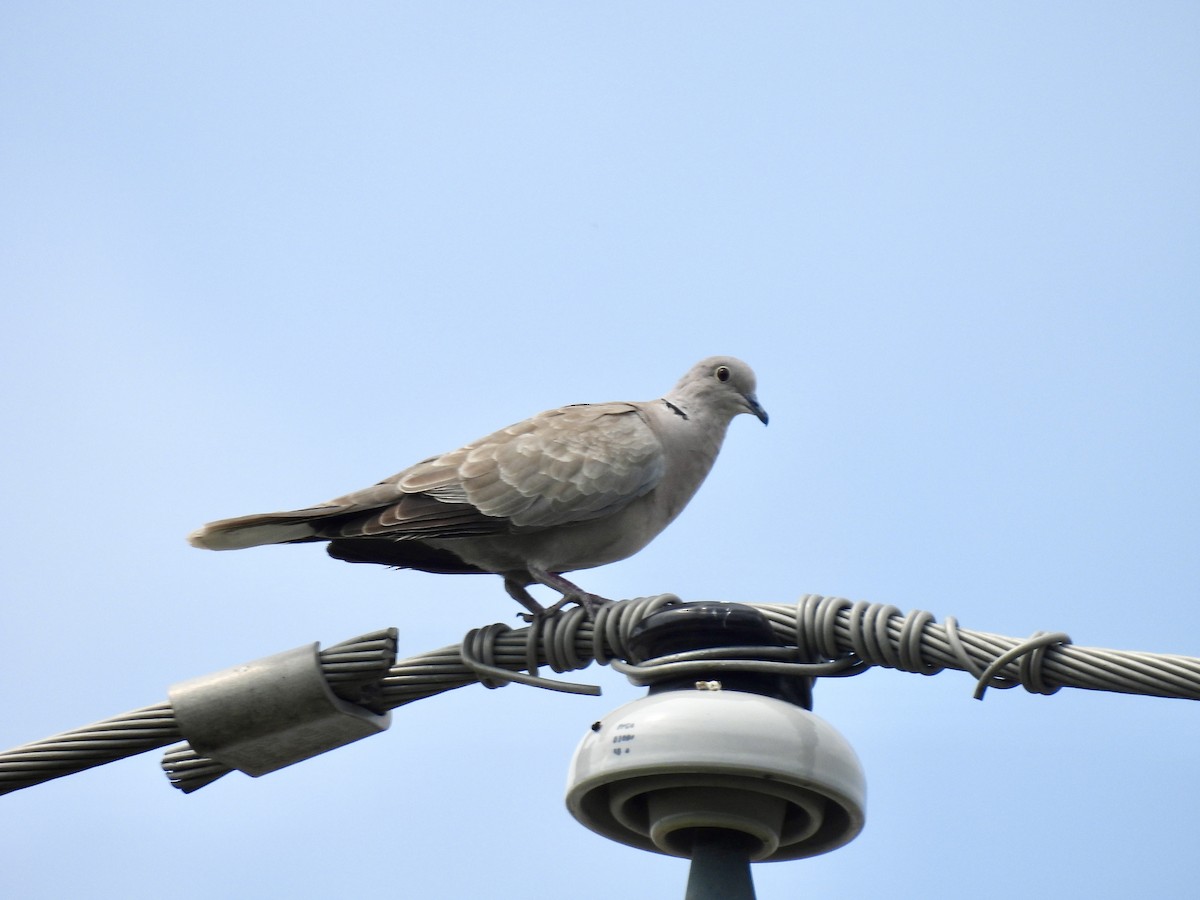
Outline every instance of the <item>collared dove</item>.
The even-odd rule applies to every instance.
[[[537,582],[561,593],[564,602],[579,602],[591,615],[604,598],[582,591],[561,573],[600,566],[626,558],[642,549],[680,513],[710,471],[732,418],[749,412],[766,424],[769,417],[755,396],[756,376],[744,362],[730,357],[710,357],[694,365],[665,397],[651,401],[570,405],[541,413],[443,455],[428,458],[370,487],[309,508],[214,521],[188,535],[192,546],[220,551],[270,544],[328,541],[328,554],[344,561],[373,563],[438,573],[492,573],[502,575],[507,593],[536,615],[544,610],[525,588]]]

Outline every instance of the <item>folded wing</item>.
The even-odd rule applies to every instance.
[[[666,470],[661,445],[637,404],[609,403],[571,406],[549,411],[491,434],[460,449],[421,462],[373,486],[311,508],[224,520],[208,524],[191,536],[191,543],[212,549],[233,549],[261,544],[360,538],[398,540],[449,539],[545,529],[599,518],[615,513],[659,484]]]

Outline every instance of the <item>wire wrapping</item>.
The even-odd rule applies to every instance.
[[[583,687],[542,678],[538,667],[547,666],[557,673],[582,669],[593,661],[610,665],[642,684],[692,671],[749,670],[826,677],[848,677],[878,666],[931,676],[949,668],[969,673],[976,681],[975,697],[982,698],[987,688],[1023,687],[1029,692],[1049,695],[1064,687],[1200,700],[1200,658],[1075,646],[1066,634],[1039,632],[1025,640],[961,628],[952,616],[941,625],[925,610],[903,614],[894,606],[807,595],[795,604],[756,604],[786,647],[753,649],[753,657],[737,656],[739,647],[673,655],[639,665],[626,663],[629,634],[637,623],[660,608],[681,602],[671,594],[606,604],[590,622],[581,609],[569,609],[516,630],[502,624],[475,630],[463,641],[391,664],[386,655],[395,649],[395,629],[387,629],[321,651],[322,669],[338,696],[380,712],[477,682],[493,688],[512,681],[569,691]],[[0,794],[177,742],[181,737],[169,704],[160,703],[0,753]],[[229,770],[184,748],[171,751],[164,761],[174,782],[187,791],[210,782]]]

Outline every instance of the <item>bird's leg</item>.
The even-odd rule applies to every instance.
[[[522,614],[526,621],[532,621],[532,617],[546,614],[546,610],[525,588],[521,581],[512,576],[504,576],[504,585],[507,593],[530,612],[526,614]]]
[[[556,614],[567,601],[565,597],[548,609],[544,607],[525,589],[524,584],[525,579],[518,579],[518,577],[506,576],[504,580],[506,591],[529,611],[517,614],[519,618],[531,625],[536,619],[548,617]]]
[[[572,601],[583,607],[589,620],[593,620],[600,606],[611,601],[598,595],[586,592],[560,574],[547,572],[533,567],[528,567],[529,574],[536,582],[551,588],[562,594],[562,599],[546,610],[546,614],[553,614]]]

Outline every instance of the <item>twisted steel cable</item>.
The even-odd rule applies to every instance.
[[[1032,693],[1051,694],[1064,687],[1186,699],[1200,699],[1200,659],[1183,656],[1074,646],[1064,633],[1040,633],[1021,639],[961,628],[951,616],[940,625],[928,611],[904,613],[892,606],[807,595],[795,604],[746,604],[762,611],[785,647],[723,648],[676,655],[629,665],[628,638],[636,623],[661,608],[681,602],[671,594],[607,604],[592,622],[581,609],[571,609],[516,630],[500,624],[472,631],[464,641],[393,663],[396,629],[387,629],[320,651],[321,667],[334,693],[346,700],[379,712],[474,683],[496,688],[511,681],[572,692],[599,693],[598,688],[543,678],[538,671],[544,665],[558,673],[585,668],[594,661],[612,665],[640,684],[697,671],[761,671],[818,677],[846,677],[876,665],[930,676],[949,668],[969,673],[976,681],[976,698],[988,688],[1024,687]],[[183,740],[169,703],[159,703],[0,753],[0,794]],[[218,761],[202,758],[186,747],[169,752],[163,764],[173,784],[186,791],[194,790],[230,771]]]

